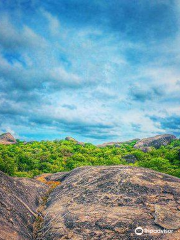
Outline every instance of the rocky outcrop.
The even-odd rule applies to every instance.
[[[16,139],[9,133],[3,133],[5,134],[1,134],[0,137],[0,144],[8,145],[9,144],[13,144],[17,143]]]
[[[122,157],[127,163],[134,163],[138,160],[137,159],[133,154],[129,154]]]
[[[148,169],[120,165],[116,166],[83,167],[75,169],[70,172],[63,172],[52,174],[44,174],[37,177],[39,181],[46,182],[46,185],[33,179],[9,177],[0,171],[0,179],[1,183],[0,192],[0,239],[5,240],[58,240],[62,239],[79,240],[87,240],[91,239],[96,240],[145,240],[162,240],[167,239],[172,240],[179,239],[180,223],[180,179]],[[140,227],[145,231],[142,235],[135,235],[135,228]],[[49,188],[48,185],[56,183],[54,188]],[[170,232],[169,234],[163,233],[163,228]],[[40,217],[42,222],[36,226]],[[41,198],[45,199],[42,206]],[[144,229],[151,231],[153,230],[157,232],[148,232]],[[48,198],[47,192],[50,194]],[[33,229],[34,226],[38,227]]]
[[[123,144],[130,144],[130,143],[135,141],[139,141],[141,139],[133,139],[131,140],[130,140],[122,142],[109,142],[97,145],[97,147],[102,147],[113,146],[118,147]]]
[[[166,229],[180,229],[180,211],[173,211],[173,209],[169,212],[167,208],[166,210],[166,206],[162,205],[156,205],[155,208],[155,223]]]
[[[102,147],[113,146],[119,147],[121,143],[122,145],[122,142],[121,142],[106,142],[108,143],[98,144],[97,147],[101,147],[100,148]]]
[[[133,146],[136,148],[141,150],[145,152],[148,152],[152,150],[152,147],[158,148],[164,145],[164,146],[169,144],[173,140],[177,138],[173,135],[169,134],[165,134],[163,135],[158,135],[154,137],[146,138],[141,140],[139,139],[133,139],[128,141],[120,142],[109,142],[97,145],[97,147],[105,147],[112,146],[119,147],[123,144],[130,144],[132,142],[137,141],[137,143]]]
[[[148,169],[125,166],[111,166],[109,167],[101,166],[99,167],[88,167],[78,168],[72,171],[67,175],[59,186],[50,194],[44,214],[44,222],[39,239],[46,240],[58,240],[62,239],[81,240],[87,239],[100,240],[107,240],[114,239],[129,240],[142,239],[150,240],[154,239],[158,240],[165,239],[178,239],[180,226],[179,222],[180,216],[180,179]],[[149,230],[156,230],[156,233],[147,233],[145,232],[141,235],[136,235],[134,230],[138,227]],[[165,234],[161,231],[165,228],[170,231],[170,234]]]
[[[65,140],[70,141],[72,141],[77,142],[77,140],[71,137],[66,137]]]
[[[9,177],[0,171],[0,184],[1,182],[0,189],[0,239],[5,240],[29,240],[33,239],[33,224],[36,219],[38,215],[37,213],[37,209],[41,201],[41,197],[45,195],[45,193],[48,189],[47,186],[37,181],[32,179],[22,178],[15,178]]]
[[[80,145],[84,145],[84,143],[82,142],[80,142],[75,139],[71,137],[66,137],[65,140],[74,142],[75,143]]]
[[[151,150],[151,147],[158,148],[162,147],[160,146],[165,146],[172,142],[172,141],[177,138],[173,135],[169,134],[166,134],[162,135],[156,135],[158,136],[143,139],[137,142],[134,147],[138,149],[140,149],[144,151],[145,152],[147,152]]]

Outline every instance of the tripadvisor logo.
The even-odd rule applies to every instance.
[[[142,227],[137,227],[135,230],[136,235],[142,235],[143,234],[143,230]]]
[[[165,233],[169,234],[167,233],[173,233],[173,230],[169,230],[163,229],[164,230],[158,229],[144,229],[141,227],[137,227],[135,230],[135,234],[138,235],[142,235],[144,233],[151,233],[149,234],[154,233],[160,233],[167,234]]]

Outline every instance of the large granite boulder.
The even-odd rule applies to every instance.
[[[16,139],[9,133],[3,133],[5,134],[1,134],[0,137],[0,144],[8,145],[9,144],[13,144],[17,143]]]
[[[37,209],[41,201],[41,197],[44,196],[49,187],[35,180],[26,178],[15,178],[9,177],[0,171],[0,181],[1,185],[0,186],[0,240],[33,240],[33,224],[38,216]]]
[[[154,137],[146,138],[139,141],[134,145],[134,148],[140,149],[144,151],[145,152],[150,151],[151,147],[158,148],[162,147],[160,146],[165,146],[172,142],[172,141],[176,139],[177,138],[173,135],[169,134],[166,134],[162,135],[158,135]]]
[[[113,240],[136,240],[151,240],[172,239],[170,240],[180,239],[180,211],[180,179],[148,169],[125,166],[102,166],[98,167],[84,167],[73,170],[65,177],[61,184],[49,196],[44,214],[44,221],[42,229],[38,239],[47,240],[58,240],[62,239],[81,240]],[[135,228],[140,227],[145,231],[140,235],[135,234]],[[164,228],[170,233],[163,233]]]

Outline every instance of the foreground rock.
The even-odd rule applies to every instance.
[[[0,240],[29,240],[33,239],[33,224],[37,216],[37,212],[36,212],[42,197],[48,189],[47,186],[35,180],[24,178],[15,178],[9,177],[0,171],[0,180],[1,184],[0,189]]]
[[[137,142],[134,147],[138,149],[140,149],[144,151],[145,152],[147,152],[151,150],[151,147],[158,148],[162,147],[160,146],[165,146],[169,144],[174,140],[177,138],[173,135],[169,134],[165,134],[163,135],[156,135],[158,136],[143,139]]]
[[[1,134],[0,137],[0,144],[8,145],[9,144],[13,144],[17,143],[16,139],[9,133],[3,133],[5,134]]]
[[[68,173],[60,185],[51,193],[47,203],[47,207],[44,213],[45,217],[40,239],[47,240],[58,240],[62,239],[81,240],[105,240],[118,239],[125,240],[144,239],[142,240],[163,239],[172,239],[170,240],[180,239],[180,232],[177,231],[180,229],[180,179],[164,174],[147,169],[127,166],[116,166],[106,167],[102,166],[100,167],[88,167],[78,168]],[[133,231],[138,227],[150,230],[158,230],[160,233],[144,233],[138,236]],[[160,231],[165,228],[171,230],[169,234],[164,234]]]

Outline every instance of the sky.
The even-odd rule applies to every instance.
[[[81,141],[94,143],[94,144],[111,141],[121,141],[136,138],[141,138],[168,133],[173,134],[180,138],[180,0],[110,0],[58,0],[0,0],[0,133],[11,132],[15,137],[26,141],[48,139],[62,139],[67,136],[71,136]]]

